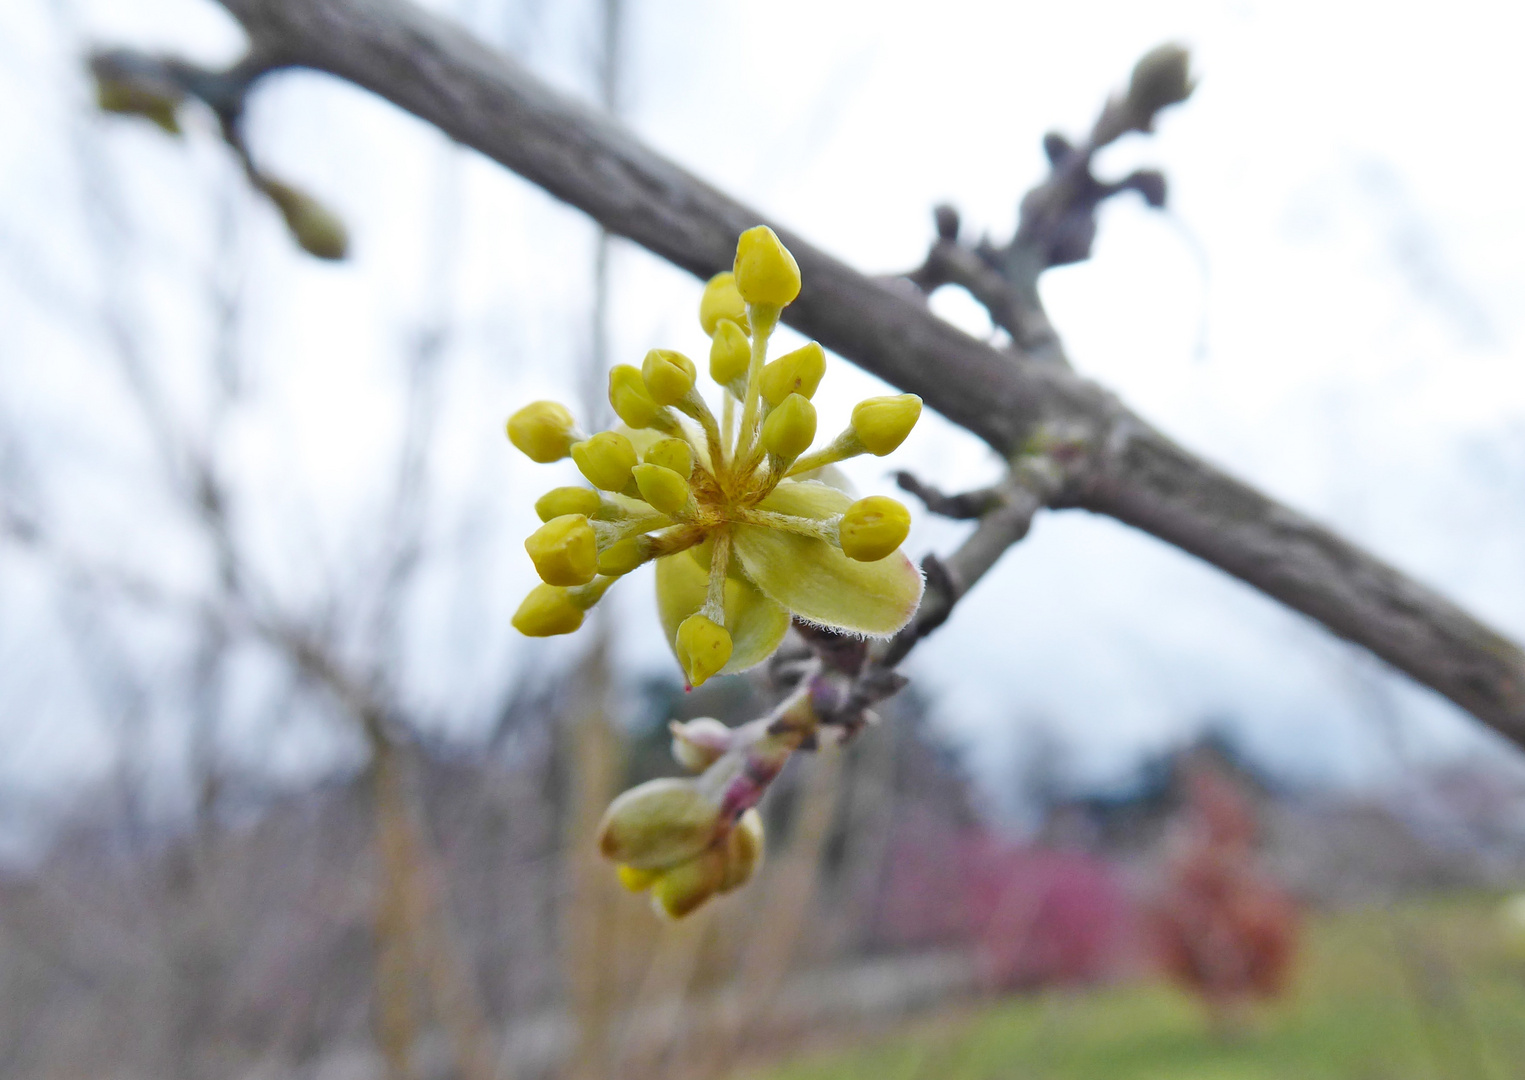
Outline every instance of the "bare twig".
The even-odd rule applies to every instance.
[[[780,227],[809,287],[785,316],[796,328],[931,405],[1011,458],[1039,424],[1058,422],[1084,429],[1091,452],[1087,465],[1051,504],[1105,513],[1189,551],[1364,647],[1525,746],[1525,651],[1443,597],[1335,534],[1176,445],[1095,385],[1040,357],[995,350],[940,320],[913,299],[849,268]],[[701,277],[730,267],[737,234],[767,218],[664,160],[610,120],[550,89],[519,65],[405,0],[221,0],[249,31],[255,57],[322,70],[366,87],[584,210],[602,225]],[[1028,197],[1022,217],[1048,242],[1014,245],[1023,258],[1051,265],[1088,251],[1089,240],[1074,214],[1102,199],[1089,172],[1090,153],[1123,131],[1147,129],[1154,112],[1137,105],[1169,99],[1136,76],[1128,95],[1109,104],[1083,148],[1049,140],[1054,174]],[[1136,175],[1125,185],[1151,196],[1150,180]]]

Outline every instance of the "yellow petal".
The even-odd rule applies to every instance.
[[[733,646],[730,658],[717,674],[731,674],[745,670],[763,661],[775,651],[788,629],[790,618],[787,610],[765,596],[749,582],[733,575],[726,581],[724,606],[726,627],[732,638]],[[688,551],[656,560],[658,610],[669,646],[674,647],[679,626],[705,604],[709,571]]]
[[[693,614],[680,624],[675,640],[675,652],[680,664],[687,674],[691,686],[698,687],[722,669],[728,661],[735,646],[728,631],[702,614]]]
[[[753,876],[762,859],[764,847],[764,834],[762,818],[755,807],[747,810],[736,823],[727,837],[726,850],[726,876],[717,890],[722,893],[730,892],[744,884]]]
[[[732,546],[748,577],[767,595],[804,619],[842,630],[873,636],[889,636],[903,627],[913,615],[920,600],[923,585],[920,572],[899,550],[876,562],[855,562],[826,541],[761,526],[737,525]],[[776,512],[819,518],[845,512],[851,502],[845,495],[820,483],[782,484],[759,506]]]

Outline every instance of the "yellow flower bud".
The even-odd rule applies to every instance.
[[[884,496],[871,496],[854,502],[845,512],[840,523],[840,541],[843,553],[852,559],[864,562],[876,562],[895,552],[908,535],[910,523],[910,512],[899,502]]]
[[[569,411],[560,404],[550,401],[537,401],[517,411],[507,422],[507,433],[512,444],[532,460],[542,464],[561,460],[567,456],[574,440],[575,423]]]
[[[605,857],[636,869],[663,869],[675,866],[710,847],[721,827],[718,806],[705,795],[693,779],[664,778],[646,782],[621,794],[607,808],[597,830],[598,847]]]
[[[280,211],[292,236],[303,249],[315,257],[335,261],[345,259],[348,247],[348,236],[346,226],[334,213],[310,195],[282,182],[266,178],[258,184]]]
[[[719,720],[707,717],[701,717],[685,722],[670,722],[669,727],[672,737],[671,747],[673,756],[678,763],[693,772],[701,772],[718,759],[729,749],[733,740],[732,730]]]
[[[664,872],[651,886],[653,904],[659,912],[675,919],[689,915],[716,893],[726,878],[726,856],[723,847],[717,846]]]
[[[678,515],[687,505],[691,496],[691,490],[687,481],[675,471],[659,465],[641,464],[632,469],[634,478],[643,498],[655,509],[667,515]]]
[[[918,420],[922,409],[922,399],[913,393],[865,399],[856,405],[852,414],[852,427],[863,447],[876,456],[885,456],[900,446]]]
[[[543,523],[564,515],[574,514],[592,517],[601,509],[602,503],[596,491],[585,488],[573,486],[556,487],[543,495],[535,504],[536,513]]]
[[[746,303],[782,308],[794,300],[801,289],[800,271],[794,258],[770,228],[760,225],[744,231],[739,238],[734,266],[735,286]]]
[[[727,893],[745,884],[754,874],[761,861],[764,848],[764,834],[762,817],[755,807],[744,812],[727,837],[725,876],[717,891],[721,893]]]
[[[632,571],[644,563],[648,557],[647,551],[642,543],[643,537],[629,537],[611,545],[599,554],[597,560],[598,573],[614,577],[619,577]]]
[[[520,633],[532,637],[544,637],[572,633],[581,626],[585,612],[573,604],[564,589],[542,583],[533,588],[512,617],[511,623]]]
[[[647,387],[640,371],[631,365],[617,365],[610,371],[608,398],[615,412],[624,423],[637,430],[653,426],[657,421],[660,412]]]
[[[808,399],[812,397],[825,373],[826,363],[824,352],[818,343],[812,342],[779,358],[764,366],[759,384],[762,397],[772,406],[778,406],[790,393],[797,393]]]
[[[686,479],[691,476],[693,468],[693,458],[692,449],[686,441],[676,438],[665,438],[655,442],[645,451],[644,458],[645,463],[664,467],[670,469]]]
[[[674,405],[682,401],[692,389],[696,378],[696,368],[692,360],[675,350],[653,349],[648,352],[644,360],[641,372],[648,392],[653,400],[660,405]]]
[[[620,882],[628,891],[638,894],[647,890],[662,874],[661,870],[638,869],[625,865],[619,865],[617,869],[617,877]]]
[[[729,319],[721,320],[713,338],[710,353],[710,374],[713,380],[723,386],[746,376],[750,364],[751,350],[750,340],[737,323]]]
[[[762,426],[761,439],[764,448],[781,459],[791,461],[808,449],[815,437],[817,425],[816,410],[809,400],[799,394],[792,393],[783,398],[780,404],[769,413]]]
[[[731,637],[727,630],[702,614],[695,614],[684,620],[677,631],[675,647],[678,659],[688,677],[691,686],[698,687],[723,667],[730,657],[733,646]]]
[[[595,487],[609,491],[620,491],[629,485],[633,468],[638,463],[635,450],[628,438],[616,432],[605,431],[572,446],[571,455],[579,470]]]
[[[552,586],[573,586],[587,584],[595,575],[597,567],[597,538],[585,516],[569,514],[557,517],[544,524],[525,541],[525,547],[543,581]]]
[[[729,320],[737,324],[744,331],[749,331],[745,302],[737,290],[734,273],[726,271],[713,276],[706,285],[700,304],[700,321],[706,335],[714,335],[718,324],[723,320]]]

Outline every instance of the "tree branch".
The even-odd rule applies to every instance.
[[[1059,423],[1088,431],[1089,453],[1052,504],[1087,509],[1130,523],[1207,561],[1368,649],[1525,747],[1525,655],[1518,646],[1401,572],[1184,450],[1123,407],[1109,392],[1057,365],[992,349],[934,316],[915,299],[854,271],[785,228],[773,226],[796,256],[808,288],[786,312],[786,321],[863,368],[910,392],[1011,459],[1039,423]],[[598,223],[703,278],[730,266],[738,233],[768,218],[706,184],[652,151],[605,117],[547,87],[513,60],[494,53],[462,30],[401,0],[220,0],[249,29],[255,55],[321,70],[369,89],[588,213]],[[1093,144],[1113,132],[1092,132]]]

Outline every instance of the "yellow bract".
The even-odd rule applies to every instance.
[[[760,226],[741,235],[733,273],[718,274],[707,283],[700,305],[700,323],[711,338],[708,372],[724,388],[723,407],[712,413],[695,384],[699,369],[685,354],[664,348],[648,351],[641,366],[617,365],[609,375],[609,399],[623,426],[584,437],[561,406],[541,401],[518,412],[508,426],[514,443],[539,462],[571,457],[592,488],[556,488],[535,505],[545,525],[525,543],[544,582],[520,607],[513,624],[529,635],[569,633],[614,580],[655,559],[659,613],[666,638],[691,685],[756,665],[777,649],[793,617],[856,634],[891,635],[908,622],[921,596],[921,573],[896,549],[907,534],[908,514],[893,500],[853,500],[813,478],[832,475],[827,466],[857,454],[886,454],[903,440],[920,415],[921,401],[912,394],[870,399],[854,409],[852,426],[821,448],[810,450],[818,430],[813,396],[826,373],[825,352],[813,341],[769,362],[768,343],[782,310],[801,289],[797,264],[772,231]],[[714,884],[710,871],[696,864],[661,887],[646,882],[665,907],[676,911]],[[728,875],[746,862],[739,854],[726,859]]]

